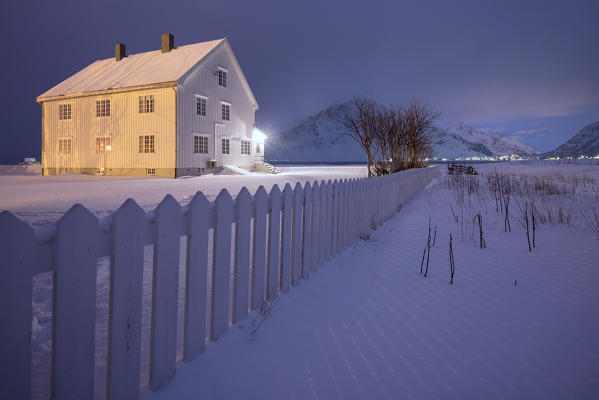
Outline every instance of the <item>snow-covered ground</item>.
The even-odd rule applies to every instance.
[[[457,195],[447,185],[442,174],[429,187],[365,240],[360,240],[274,304],[270,317],[254,332],[264,316],[255,313],[228,332],[191,363],[180,366],[174,379],[158,392],[146,392],[145,399],[245,398],[296,399],[366,398],[371,399],[486,398],[509,399],[599,399],[599,249],[599,241],[584,226],[574,227],[563,224],[537,226],[535,249],[530,253],[513,196],[512,232],[504,232],[503,216],[495,211],[495,200],[487,193],[480,199],[472,197],[472,213],[482,212],[486,248],[479,249],[478,234],[461,239],[449,205]],[[564,177],[584,177],[599,185],[599,167],[557,166],[548,168],[542,164],[502,164],[503,172],[536,176],[560,174]],[[437,229],[436,244],[431,248],[428,278],[419,274],[429,218]],[[455,283],[450,286],[449,233],[454,235]],[[491,173],[498,165],[479,165],[479,170]],[[589,181],[589,195],[594,194]]]
[[[441,174],[419,196],[403,206],[400,213],[314,272],[310,278],[277,299],[267,313],[253,313],[211,344],[191,363],[178,365],[176,377],[158,392],[143,392],[146,399],[245,398],[321,398],[421,398],[599,399],[599,241],[586,218],[599,208],[599,166],[557,165],[539,163],[476,164],[481,176],[464,179],[473,190],[460,193],[441,167]],[[10,199],[17,214],[35,223],[54,219],[71,205],[62,202],[81,201],[99,214],[116,209],[126,197],[133,197],[149,210],[169,191],[181,202],[200,189],[213,198],[224,185],[234,192],[245,184],[253,191],[260,184],[271,184],[363,174],[363,168],[330,169],[292,168],[280,176],[223,176],[175,180],[118,178],[88,177],[67,177],[45,187],[25,183],[32,177],[16,179],[11,186],[21,196],[34,195],[23,209],[2,187],[0,210]],[[49,273],[35,278],[33,357],[33,398],[49,397],[52,291]],[[107,258],[98,262],[96,398],[102,398],[105,388],[109,270]],[[487,184],[496,171],[512,180],[510,215],[512,232],[504,232],[504,219]],[[555,222],[537,220],[536,247],[529,252],[520,209],[533,199],[539,212],[547,212]],[[152,247],[146,247],[142,343],[149,343]],[[430,253],[428,277],[419,274],[426,241],[429,217],[437,235]],[[531,182],[530,186],[551,191],[543,197],[517,192],[516,182]],[[452,233],[455,262],[454,285],[450,285],[448,234]],[[471,221],[481,212],[486,248],[480,250],[478,225]],[[142,356],[142,384],[148,380],[148,352]],[[184,300],[180,289],[180,311]],[[179,285],[184,288],[184,272]]]
[[[116,211],[127,198],[133,198],[146,210],[154,209],[167,194],[171,194],[182,204],[186,204],[197,191],[201,191],[209,200],[214,200],[222,188],[226,188],[234,197],[244,186],[253,194],[261,184],[269,191],[275,183],[282,189],[288,182],[292,187],[298,182],[302,183],[315,180],[346,179],[366,176],[366,167],[348,166],[324,167],[314,166],[297,170],[287,169],[283,174],[252,173],[251,175],[213,174],[195,177],[172,179],[149,177],[119,177],[80,175],[43,176],[0,176],[0,211],[9,210],[22,219],[34,225],[39,225],[58,220],[74,203],[80,203],[101,217]]]

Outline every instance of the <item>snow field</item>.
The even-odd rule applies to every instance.
[[[599,334],[599,264],[599,245],[590,232],[565,225],[544,225],[537,229],[537,248],[528,252],[523,229],[514,221],[511,234],[503,232],[503,218],[495,216],[494,203],[487,203],[489,210],[483,217],[487,249],[479,249],[475,239],[454,239],[456,271],[453,285],[449,285],[448,236],[457,229],[447,202],[452,196],[441,175],[423,193],[403,207],[399,214],[321,268],[306,281],[280,298],[266,322],[252,335],[260,315],[253,314],[207,348],[196,360],[179,368],[176,376],[162,391],[145,393],[145,399],[240,398],[288,398],[459,399],[466,398],[555,399],[566,398],[591,399],[599,397],[599,343],[596,339]],[[428,278],[419,274],[422,251],[426,243],[428,217],[437,228],[437,241],[431,251]]]
[[[514,202],[511,233],[503,233],[503,217],[495,212],[495,202],[490,195],[471,197],[476,205],[463,209],[469,217],[481,210],[487,249],[478,249],[477,232],[470,226],[462,241],[448,204],[457,195],[449,190],[442,174],[419,197],[405,205],[399,214],[311,275],[310,279],[282,296],[272,305],[271,318],[255,311],[206,348],[192,363],[178,366],[176,377],[161,391],[144,393],[146,398],[409,398],[590,398],[599,397],[599,350],[596,338],[599,333],[598,291],[599,281],[599,245],[584,225],[548,224],[537,227],[537,248],[529,252]],[[34,302],[33,376],[41,374],[34,382],[34,398],[49,398],[50,354],[51,276],[36,276]],[[109,268],[107,259],[99,259],[96,335],[96,354],[106,354]],[[551,176],[580,177],[585,175],[599,183],[598,168],[511,164],[499,164],[507,173]],[[142,346],[146,349],[149,342],[152,246],[147,246],[145,254]],[[438,232],[435,246],[431,249],[428,279],[419,274],[429,215]],[[96,398],[104,398],[106,359],[96,359]],[[455,273],[454,284],[449,286],[448,236],[454,234]],[[179,292],[179,333],[182,323],[184,273],[180,267]],[[142,350],[142,384],[147,383],[149,354]],[[482,174],[494,172],[498,164],[476,166]],[[185,241],[183,236],[180,260],[184,260]],[[181,356],[181,336],[177,350]],[[589,182],[588,194],[594,193]]]

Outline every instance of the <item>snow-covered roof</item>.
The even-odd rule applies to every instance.
[[[176,81],[216,48],[223,43],[228,43],[226,38],[182,46],[175,48],[169,52],[163,53],[159,50],[129,55],[118,62],[113,58],[96,61],[52,88],[38,97],[38,101],[51,97],[63,95],[69,95],[115,89],[144,86]],[[239,71],[250,95],[255,104],[255,100],[240,69]]]

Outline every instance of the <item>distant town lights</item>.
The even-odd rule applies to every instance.
[[[253,138],[254,142],[259,143],[264,143],[267,138],[267,137],[263,132],[256,128],[254,128],[253,133]]]

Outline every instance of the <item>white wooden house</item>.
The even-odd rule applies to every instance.
[[[201,174],[230,164],[250,170],[263,162],[264,145],[262,135],[254,135],[255,115],[258,105],[226,38],[213,41],[175,47],[172,34],[164,34],[162,38],[162,49],[127,56],[124,44],[117,44],[115,58],[96,61],[38,97],[37,101],[42,105],[42,169],[44,175],[67,173],[82,173],[114,175],[155,175],[165,177]]]

